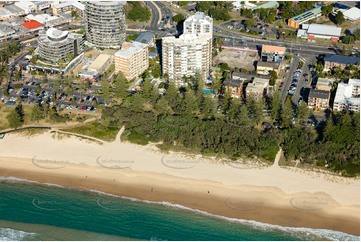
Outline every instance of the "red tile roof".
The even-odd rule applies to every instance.
[[[33,29],[38,28],[44,25],[39,22],[35,20],[30,20],[28,21],[27,21],[22,24],[21,25],[27,29]]]

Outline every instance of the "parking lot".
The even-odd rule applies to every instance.
[[[93,94],[93,90],[98,88],[90,88],[86,93],[82,93],[78,91],[75,91],[70,95],[64,92],[56,92],[53,88],[49,87],[41,87],[41,81],[35,80],[27,83],[20,88],[16,89],[13,87],[8,88],[8,95],[4,97],[1,89],[0,100],[5,104],[10,106],[15,104],[17,100],[21,99],[22,103],[35,104],[42,106],[47,104],[51,107],[55,107],[59,109],[77,110],[81,111],[90,112],[96,112],[95,104],[105,104],[103,98]]]
[[[276,27],[267,24],[257,23],[256,25],[252,26],[247,26],[244,21],[245,20],[232,20],[232,21],[224,23],[222,26],[232,30],[236,30],[256,35],[264,36],[265,37],[276,36],[277,32],[277,31]]]
[[[232,68],[241,68],[246,69],[250,71],[255,70],[254,63],[254,62],[259,60],[259,56],[257,52],[246,51],[231,49],[227,49],[225,48],[215,57],[213,59],[214,64],[227,63],[228,63],[229,67]]]

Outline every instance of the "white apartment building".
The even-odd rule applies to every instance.
[[[84,17],[85,25],[85,29],[88,42],[93,45],[98,47],[111,48],[119,48],[125,40],[125,21],[124,6],[125,2],[117,1],[88,1],[84,2],[85,10]]]
[[[71,33],[67,31],[62,31],[55,28],[51,28],[46,31],[42,31],[39,35],[38,40],[39,56],[47,62],[56,64],[60,60],[65,62],[70,60],[68,60],[69,55],[76,57],[84,51],[84,43],[83,36],[80,34]]]
[[[212,54],[212,40],[211,36],[207,34],[199,36],[191,34],[187,35],[181,35],[178,39],[173,36],[169,37],[164,37],[162,40],[162,60],[163,74],[168,74],[169,80],[177,82],[181,82],[183,76],[189,77],[193,76],[198,72],[203,75],[204,78],[208,78],[210,73]]]
[[[337,89],[334,101],[333,108],[334,110],[341,111],[345,110],[350,111],[359,112],[360,110],[360,80],[354,79],[350,79],[348,83],[349,84],[343,83],[339,83]]]
[[[202,74],[204,78],[208,78],[210,74],[212,59],[212,41],[213,19],[198,11],[196,14],[186,19],[184,23],[184,33],[178,39],[173,36],[162,38],[162,73],[168,75],[169,80],[174,81],[178,84],[182,84],[182,76],[190,77],[198,73]]]
[[[195,35],[204,34],[211,34],[212,36],[213,28],[213,19],[202,12],[196,12],[195,14],[189,17],[184,21],[183,28],[183,34],[197,34]]]
[[[137,77],[143,73],[149,66],[148,49],[148,45],[135,41],[131,43],[127,42],[123,43],[121,49],[114,54],[115,72],[117,74],[120,70],[124,74],[127,80],[131,80]]]

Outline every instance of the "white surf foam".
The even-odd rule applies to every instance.
[[[178,209],[186,210],[197,213],[217,218],[231,222],[241,224],[255,229],[267,231],[268,230],[278,231],[293,235],[301,239],[316,240],[324,239],[338,241],[360,241],[360,237],[342,232],[326,229],[317,229],[301,227],[289,227],[265,223],[252,220],[247,220],[227,217],[219,215],[215,215],[201,210],[191,208],[178,204],[167,202],[165,201],[161,202],[145,200],[130,197],[122,196],[115,195],[92,189],[75,189],[78,190],[87,191],[95,193],[101,195],[124,199],[131,201],[141,202],[151,204],[157,204]],[[43,185],[53,186],[63,188],[67,188],[56,184],[46,183],[41,183],[34,181],[13,177],[0,177],[0,181],[28,182]]]
[[[35,237],[36,233],[31,233],[23,231],[13,229],[9,228],[0,228],[0,241],[18,241],[29,240]]]

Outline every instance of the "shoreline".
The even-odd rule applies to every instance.
[[[269,167],[258,169],[249,169],[191,159],[173,155],[160,155],[153,147],[122,143],[116,143],[99,145],[85,142],[73,137],[58,139],[53,138],[47,133],[28,138],[17,135],[7,135],[0,143],[0,177],[15,177],[43,183],[57,184],[68,188],[94,190],[114,195],[149,201],[164,202],[181,205],[186,207],[229,218],[249,220],[288,227],[299,227],[319,229],[327,229],[360,236],[359,180],[335,177],[329,175],[312,173],[300,173],[278,167]],[[171,168],[164,165],[171,165]]]

